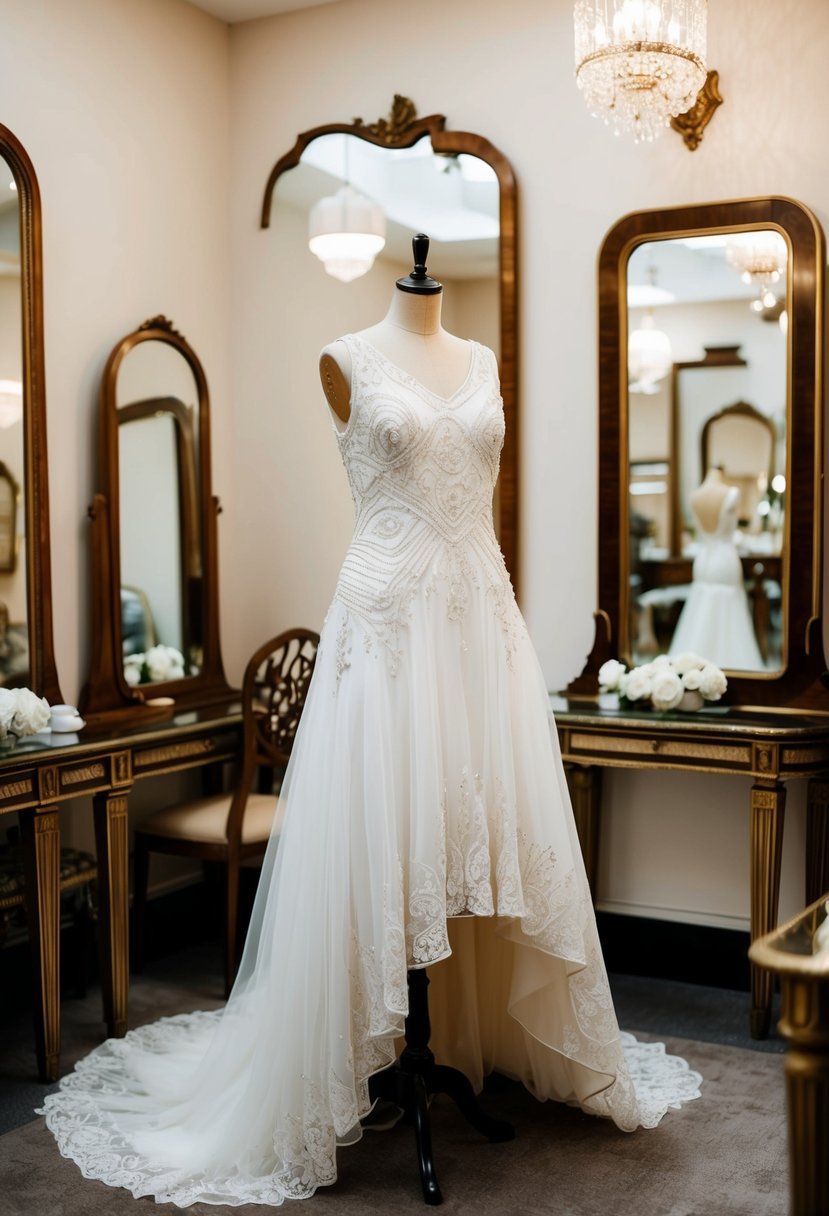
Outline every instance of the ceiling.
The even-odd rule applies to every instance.
[[[188,0],[191,4],[230,24],[313,6],[337,2],[337,0]]]

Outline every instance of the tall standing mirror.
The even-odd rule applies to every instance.
[[[0,125],[0,687],[28,686],[53,703],[61,701],[53,650],[42,294],[41,214],[39,190],[34,169],[24,149],[10,131]]]
[[[100,476],[104,491],[93,504],[95,639],[92,673],[82,702],[90,718],[142,716],[149,709],[170,708],[160,703],[199,704],[226,697],[230,692],[224,677],[219,647],[216,530],[217,503],[210,488],[209,399],[204,371],[195,352],[167,319],[157,316],[123,339],[110,354],[102,382],[100,425]]]
[[[623,218],[607,235],[600,256],[600,605],[595,646],[580,684],[584,690],[604,657],[617,657],[634,666],[661,654],[697,653],[728,672],[732,700],[749,705],[814,704],[822,698],[824,667],[820,626],[822,583],[822,319],[823,233],[810,211],[791,199],[769,198],[638,213]]]
[[[388,307],[390,284],[411,270],[412,234],[425,231],[430,237],[429,265],[444,285],[443,322],[448,330],[490,346],[498,356],[507,430],[495,503],[496,526],[508,568],[516,582],[518,542],[516,275],[516,194],[512,169],[503,155],[481,136],[445,130],[442,115],[418,119],[412,101],[397,96],[390,117],[374,123],[333,124],[304,133],[274,167],[266,185],[261,226],[272,228],[286,282],[305,284],[313,299],[313,309],[303,309],[302,324],[292,315],[280,319],[286,337],[280,369],[283,387],[293,400],[302,395],[302,383],[311,383],[317,409],[320,386],[304,374],[316,366],[320,350],[334,335],[372,325]],[[336,248],[329,231],[358,210],[372,239],[367,252]]]

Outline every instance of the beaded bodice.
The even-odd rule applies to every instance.
[[[388,647],[396,668],[398,632],[413,594],[444,593],[449,619],[461,619],[475,589],[492,591],[496,615],[503,616],[506,599],[513,601],[509,580],[493,528],[492,503],[504,436],[504,418],[494,354],[486,347],[470,341],[470,362],[465,380],[448,399],[435,394],[357,335],[344,336],[352,361],[351,413],[346,428],[336,433],[356,509],[354,534],[339,577],[336,598],[368,622]]]

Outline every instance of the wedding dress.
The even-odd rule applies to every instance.
[[[166,1018],[97,1047],[44,1103],[47,1119],[61,1149],[90,1177],[174,1204],[279,1204],[336,1181],[336,1149],[361,1137],[360,1119],[369,1111],[368,1077],[393,1062],[407,1009],[407,968],[432,966],[434,1047],[441,1060],[464,1068],[476,1084],[492,1068],[521,1079],[539,1098],[556,1098],[610,1118],[623,1130],[655,1125],[668,1108],[698,1096],[700,1077],[658,1044],[638,1044],[617,1027],[542,673],[514,599],[492,524],[492,498],[505,428],[494,354],[471,342],[469,374],[450,398],[437,396],[357,336],[347,336],[353,371],[351,415],[337,435],[357,511],[354,534],[322,633],[316,667],[280,798],[280,833],[271,837],[237,983],[225,1010]]]
[[[694,653],[723,668],[735,670],[761,670],[765,667],[758,645],[744,585],[741,561],[734,542],[740,493],[738,487],[730,485],[721,502],[716,528],[706,532],[699,518],[695,516],[701,546],[694,560],[691,587],[671,641],[670,654]]]

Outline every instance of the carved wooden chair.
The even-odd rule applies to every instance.
[[[228,994],[235,975],[240,862],[265,852],[275,815],[279,816],[278,800],[273,791],[273,775],[287,766],[316,659],[319,635],[304,629],[292,629],[272,639],[255,651],[246,668],[242,687],[244,737],[241,769],[235,791],[186,802],[150,815],[136,830],[134,856],[134,969],[142,970],[144,926],[150,852],[168,853],[222,863],[226,869],[225,986]],[[253,791],[256,774],[267,775],[267,792]]]

